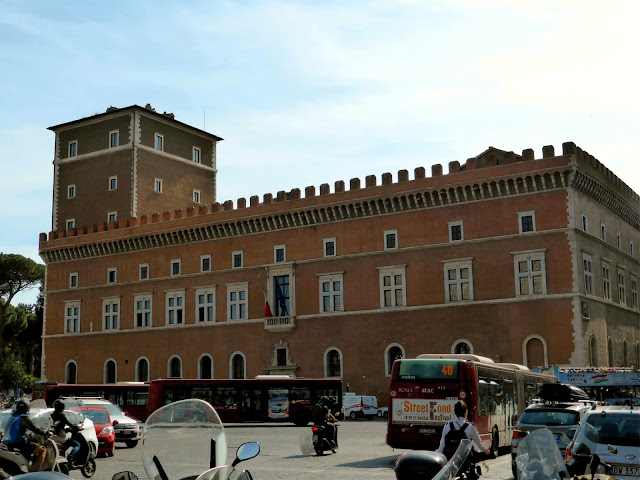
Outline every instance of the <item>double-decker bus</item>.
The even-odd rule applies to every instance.
[[[571,384],[583,390],[593,399],[605,405],[640,405],[640,379],[637,372],[633,368],[621,367],[585,367],[581,368],[557,368],[557,379],[562,383]]]
[[[127,416],[143,421],[147,418],[147,399],[149,391],[149,382],[121,382],[109,384],[62,384],[55,382],[49,382],[41,381],[34,384],[32,399],[44,399],[47,405],[51,406],[56,399],[67,397],[93,397],[104,398],[119,406]]]
[[[213,406],[223,422],[264,421],[289,421],[301,426],[307,424],[311,419],[312,408],[322,396],[327,396],[335,402],[333,410],[339,413],[341,409],[342,395],[342,379],[315,379],[270,375],[260,375],[253,379],[159,379],[150,381],[147,416],[165,404],[188,398],[199,398],[208,402]]]
[[[557,382],[556,377],[550,374],[532,372],[525,366],[513,364],[497,363],[488,358],[475,355],[457,354],[423,354],[414,359],[399,359],[394,362],[391,375],[387,435],[386,440],[391,447],[400,448],[436,450],[439,445],[443,428],[446,423],[455,419],[454,406],[458,400],[463,400],[469,408],[468,419],[473,422],[477,429],[483,444],[496,454],[499,447],[510,445],[514,427],[522,411],[535,397],[540,384]]]

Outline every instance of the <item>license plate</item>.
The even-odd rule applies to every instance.
[[[562,434],[558,433],[556,433],[555,436],[556,441],[560,441],[562,438]]]
[[[636,477],[640,476],[640,466],[618,465],[611,465],[611,474],[616,475],[634,476]]]
[[[313,442],[317,442],[318,441],[318,437],[317,435],[313,435],[312,440]]]
[[[435,429],[431,428],[421,428],[417,431],[420,433],[425,434],[433,434],[437,431]]]

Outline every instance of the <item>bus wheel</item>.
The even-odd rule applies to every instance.
[[[491,454],[496,458],[498,457],[499,451],[499,434],[497,428],[494,427],[492,434],[492,438],[490,450]]]

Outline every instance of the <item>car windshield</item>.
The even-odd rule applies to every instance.
[[[83,409],[82,412],[86,417],[93,421],[94,424],[105,424],[109,423],[107,415],[107,412],[103,410],[99,410]]]
[[[527,425],[564,426],[577,425],[579,422],[579,416],[577,412],[567,411],[550,411],[530,410],[523,413],[519,423]]]
[[[598,443],[603,444],[609,444],[623,446],[640,447],[640,416],[627,413],[608,413],[605,415],[590,415],[586,421],[598,431]]]

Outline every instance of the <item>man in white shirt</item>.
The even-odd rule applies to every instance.
[[[449,422],[444,426],[439,447],[436,451],[446,454],[448,459],[454,454],[451,452],[445,451],[446,435],[450,432],[451,428],[455,428],[457,430],[463,429],[466,438],[472,441],[474,450],[479,453],[483,452],[488,456],[490,455],[490,451],[483,447],[477,429],[472,423],[467,420],[468,408],[464,401],[458,401],[454,407],[454,413],[457,418],[453,422]]]

